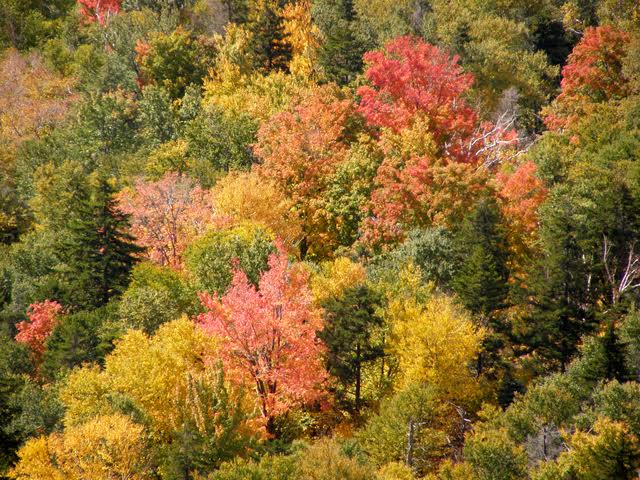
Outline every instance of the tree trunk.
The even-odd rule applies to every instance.
[[[361,386],[361,347],[359,341],[356,346],[356,374],[355,397],[355,409],[359,414],[360,408]]]
[[[412,418],[410,418],[408,424],[407,445],[406,462],[407,466],[412,467],[413,460],[414,426],[414,422]]]

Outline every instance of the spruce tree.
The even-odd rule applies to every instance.
[[[325,327],[318,335],[327,347],[327,368],[341,384],[342,390],[338,392],[338,397],[344,401],[347,392],[353,388],[354,401],[353,406],[357,413],[361,406],[362,376],[362,369],[364,364],[381,358],[384,354],[381,342],[376,340],[374,331],[382,326],[382,320],[376,313],[376,309],[381,300],[371,289],[365,286],[357,286],[346,290],[340,297],[328,299],[323,305],[325,316]]]
[[[319,61],[328,80],[341,84],[347,84],[353,81],[362,70],[363,64],[362,57],[367,49],[365,44],[357,35],[355,29],[355,19],[356,15],[352,0],[316,0],[313,4],[312,15],[315,23],[321,31],[324,39],[319,52]]]
[[[466,219],[459,235],[459,240],[461,264],[460,269],[453,282],[454,289],[467,309],[472,313],[488,319],[498,310],[504,308],[509,288],[508,284],[509,272],[507,265],[508,254],[506,237],[502,224],[502,217],[499,209],[494,200],[487,199],[480,202],[474,211]]]
[[[488,329],[488,333],[483,343],[483,351],[477,356],[476,371],[478,375],[490,372],[492,376],[498,376],[497,369],[503,367],[499,353],[503,348],[508,330],[503,317],[499,312],[505,307],[509,288],[508,284],[509,272],[507,265],[508,254],[506,237],[502,224],[502,217],[498,206],[493,199],[483,199],[465,220],[458,237],[460,268],[452,283],[454,289],[464,306],[472,313],[479,324]]]
[[[629,379],[629,374],[625,360],[625,346],[619,335],[614,322],[611,320],[607,322],[605,330],[603,334],[599,339],[602,345],[606,360],[605,369],[605,378],[608,380],[616,380],[623,383]]]
[[[576,353],[580,338],[584,335],[591,332],[596,324],[593,309],[595,291],[589,283],[594,279],[584,260],[584,252],[580,247],[573,219],[571,201],[565,198],[550,203],[542,214],[541,241],[542,253],[532,267],[528,280],[526,295],[531,307],[531,312],[523,323],[521,342],[525,348],[522,353],[528,355],[535,352],[536,356],[544,363],[555,364],[564,370],[572,356]]]
[[[252,0],[249,5],[249,12],[246,27],[252,34],[250,47],[256,59],[258,67],[266,73],[276,70],[286,71],[292,54],[290,45],[285,40],[284,24],[282,16],[282,11],[288,0]]]
[[[64,264],[62,273],[68,285],[68,289],[65,300],[75,308],[95,308],[106,304],[110,298],[122,292],[128,284],[130,271],[142,249],[134,244],[134,239],[128,232],[129,220],[127,215],[119,211],[113,197],[115,190],[106,178],[99,177],[95,186],[89,194],[79,199],[76,214],[70,219],[61,248],[61,258]]]

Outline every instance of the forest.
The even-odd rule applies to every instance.
[[[640,174],[640,0],[0,0],[0,480],[620,480],[640,478]]]

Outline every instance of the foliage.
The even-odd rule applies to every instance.
[[[240,225],[244,223],[250,223],[268,230],[272,236],[279,238],[288,251],[292,251],[301,239],[302,232],[300,219],[294,210],[292,201],[270,180],[263,178],[252,171],[247,173],[241,172],[232,172],[218,182],[212,190],[216,212],[222,217],[230,220],[233,225]]]
[[[162,179],[154,182],[137,181],[134,189],[123,190],[117,198],[121,209],[132,217],[132,231],[140,245],[148,248],[149,258],[157,263],[177,268],[181,265],[183,252],[189,242],[208,228],[213,219],[213,209],[209,199],[208,192],[194,185],[188,177],[174,173],[167,173]]]
[[[219,339],[222,346],[221,353],[228,371],[248,385],[254,385],[257,403],[270,428],[273,417],[293,405],[315,401],[322,395],[320,387],[326,376],[320,358],[323,348],[316,338],[316,332],[322,328],[322,319],[317,309],[312,306],[307,273],[297,266],[289,267],[285,253],[270,254],[269,269],[261,275],[257,289],[249,283],[247,276],[241,270],[236,270],[229,291],[222,297],[201,293],[200,298],[208,312],[197,317],[204,329]]]
[[[27,313],[28,321],[23,321],[16,325],[18,332],[16,336],[16,341],[27,345],[30,349],[36,363],[40,363],[40,361],[45,349],[45,342],[56,326],[59,320],[59,315],[62,311],[62,306],[54,301],[46,300],[43,302],[30,305]]]
[[[569,125],[579,118],[591,104],[605,102],[609,100],[622,98],[629,93],[627,80],[622,71],[622,62],[629,39],[628,34],[611,26],[587,27],[579,44],[575,47],[562,71],[563,78],[561,83],[562,91],[555,101],[554,105],[547,115],[546,122],[550,128],[555,129]]]
[[[349,121],[353,108],[351,101],[339,98],[339,93],[329,87],[318,87],[310,96],[291,109],[277,114],[259,130],[255,152],[262,161],[258,172],[263,176],[274,181],[277,186],[292,200],[303,223],[304,238],[300,248],[301,257],[304,258],[308,250],[317,256],[322,256],[333,240],[326,233],[326,215],[323,208],[323,195],[328,186],[328,180],[345,157],[347,148],[345,144],[349,130]]]
[[[385,312],[385,316],[391,327],[391,334],[387,348],[389,352],[398,359],[401,374],[400,385],[407,385],[424,382],[434,387],[438,393],[449,399],[471,400],[477,387],[476,382],[469,369],[469,363],[474,360],[479,351],[481,342],[485,334],[484,329],[475,327],[467,313],[456,305],[452,298],[433,292],[421,292],[419,274],[404,271],[406,288],[402,296],[391,299]]]
[[[252,284],[257,286],[261,273],[267,270],[269,256],[275,250],[272,238],[263,230],[250,224],[226,230],[213,230],[191,244],[185,254],[185,267],[193,277],[198,290],[224,295],[232,283],[233,268],[242,270]]]

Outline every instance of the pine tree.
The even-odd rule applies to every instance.
[[[362,57],[366,49],[364,42],[359,39],[355,32],[355,13],[352,0],[319,0],[314,2],[312,11],[313,19],[322,32],[323,40],[319,54],[320,63],[328,80],[341,84],[347,84],[354,80],[362,70],[363,64]]]
[[[507,265],[508,254],[506,237],[502,225],[502,218],[499,208],[493,200],[482,200],[473,213],[468,216],[460,232],[459,241],[462,259],[460,271],[454,280],[454,289],[465,306],[471,313],[488,318],[496,311],[504,308],[508,291],[508,285],[509,271]]]
[[[259,67],[266,72],[277,70],[286,71],[292,54],[290,45],[285,40],[284,24],[282,14],[282,9],[288,2],[284,0],[253,0],[250,4],[248,18],[246,25],[248,30],[252,32],[251,48],[255,56]]]
[[[620,382],[625,382],[629,377],[625,360],[625,346],[618,333],[614,321],[608,321],[603,335],[599,339],[602,345],[606,360],[605,369],[606,380],[616,380]]]
[[[381,358],[384,354],[381,342],[376,342],[374,331],[382,326],[382,320],[376,313],[376,307],[382,300],[369,288],[361,285],[348,289],[339,297],[330,297],[323,305],[325,316],[325,328],[318,334],[327,347],[327,370],[337,378],[342,385],[343,391],[338,393],[342,397],[351,387],[353,390],[355,412],[359,411],[361,405],[362,375],[362,368],[365,363]]]
[[[129,216],[119,211],[113,197],[115,190],[106,178],[100,177],[89,195],[79,199],[76,214],[71,218],[66,230],[66,238],[62,241],[61,256],[64,263],[62,273],[68,284],[67,300],[73,307],[94,308],[106,304],[110,298],[122,292],[128,284],[130,270],[136,262],[136,258],[143,250],[134,243],[134,239],[127,231],[129,227]]]
[[[542,255],[534,264],[528,280],[528,294],[532,309],[531,314],[525,319],[522,341],[525,347],[524,354],[535,352],[539,359],[545,362],[557,363],[563,371],[576,351],[581,337],[592,330],[595,324],[592,306],[594,291],[590,284],[592,277],[584,260],[584,256],[578,242],[575,226],[572,217],[572,207],[569,201],[560,200],[545,212],[541,232]]]
[[[499,352],[503,347],[505,342],[504,338],[508,333],[504,318],[499,312],[505,307],[509,288],[508,284],[509,272],[507,265],[508,254],[506,237],[502,224],[502,218],[499,208],[494,200],[486,199],[481,201],[473,212],[466,218],[459,235],[461,267],[453,282],[453,287],[465,307],[475,316],[476,322],[487,328],[490,332],[484,339],[482,352],[477,357],[476,370],[478,375],[488,369],[497,367],[500,363]]]

